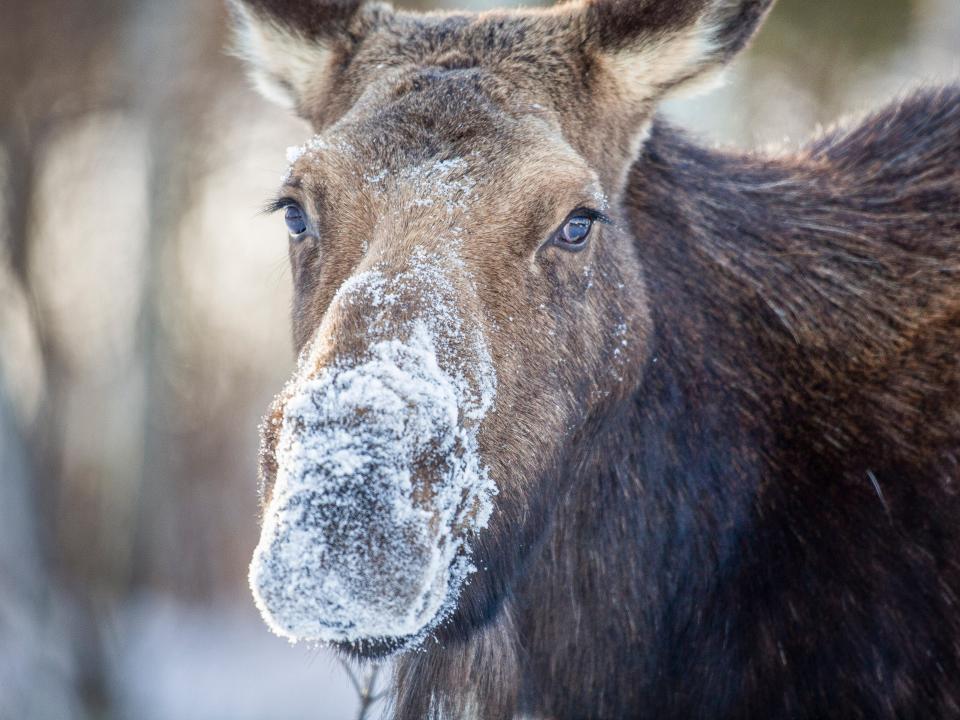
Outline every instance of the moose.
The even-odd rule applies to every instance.
[[[263,420],[260,464],[262,528],[249,573],[253,596],[271,630],[293,641],[322,642],[358,659],[394,658],[392,712],[397,719],[620,718],[956,718],[960,710],[960,86],[921,90],[856,123],[838,126],[791,153],[745,155],[703,148],[656,115],[659,102],[717,73],[748,43],[773,0],[574,0],[547,8],[418,14],[355,0],[230,0],[238,48],[260,90],[310,122],[316,135],[288,153],[290,168],[270,209],[283,215],[289,240],[297,369]]]

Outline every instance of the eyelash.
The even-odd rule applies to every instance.
[[[593,222],[599,223],[605,225],[612,225],[613,221],[609,216],[602,212],[591,208],[583,207],[575,210],[568,215],[566,222],[570,219],[577,216],[583,216],[588,218]]]
[[[284,210],[291,205],[300,205],[295,199],[287,197],[281,197],[279,198],[269,200],[264,206],[262,212],[266,215],[270,215]]]

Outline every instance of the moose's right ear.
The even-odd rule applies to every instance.
[[[252,80],[259,91],[269,99],[308,117],[310,104],[320,98],[338,59],[350,52],[357,38],[363,35],[376,13],[385,10],[383,5],[365,5],[362,0],[226,0],[234,18],[234,51],[248,63]]]

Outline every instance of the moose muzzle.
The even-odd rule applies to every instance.
[[[492,406],[497,379],[481,332],[460,309],[470,283],[451,279],[455,269],[443,259],[420,252],[401,273],[372,269],[351,278],[340,288],[290,384],[278,398],[266,423],[264,450],[276,472],[249,578],[260,611],[275,632],[292,640],[317,640],[344,643],[383,639],[403,648],[421,638],[453,609],[462,583],[472,571],[469,538],[487,523],[496,489],[480,457],[476,433]]]

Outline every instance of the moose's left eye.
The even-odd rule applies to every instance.
[[[299,205],[292,204],[286,206],[284,213],[286,225],[291,235],[298,236],[306,232],[307,228],[307,224],[305,215],[302,209]]]
[[[592,229],[594,219],[586,215],[574,215],[567,220],[560,230],[557,236],[557,244],[569,250],[578,250],[584,247]]]

